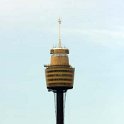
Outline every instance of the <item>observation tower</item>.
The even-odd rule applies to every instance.
[[[58,22],[59,26],[59,31],[58,46],[56,48],[52,48],[50,51],[51,57],[50,64],[46,65],[44,65],[45,68],[46,84],[48,91],[52,91],[54,93],[56,105],[56,124],[64,124],[64,109],[66,93],[68,89],[72,89],[73,88],[74,76],[74,70],[75,70],[69,63],[69,59],[68,55],[69,53],[69,49],[62,47],[61,42],[61,33],[60,29],[61,21],[59,18]]]

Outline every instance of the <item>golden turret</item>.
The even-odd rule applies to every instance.
[[[73,88],[74,74],[74,68],[72,68],[69,64],[69,60],[68,56],[69,52],[69,49],[65,48],[64,49],[61,45],[60,28],[61,21],[59,18],[59,40],[58,47],[56,48],[51,49],[50,51],[51,57],[51,61],[49,65],[45,65],[46,69],[45,68],[46,80],[46,84],[48,89],[55,90],[60,89],[65,90]]]

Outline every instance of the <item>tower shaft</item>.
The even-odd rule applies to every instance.
[[[64,100],[63,95],[63,91],[57,91],[56,96],[56,103],[57,107],[56,110],[57,108],[56,113],[57,111],[56,115],[57,113],[56,118],[56,124],[64,124],[64,105],[63,107]]]

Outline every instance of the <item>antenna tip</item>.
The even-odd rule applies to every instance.
[[[60,25],[61,23],[61,19],[59,17],[58,21]]]

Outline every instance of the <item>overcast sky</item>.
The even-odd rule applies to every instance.
[[[75,76],[74,89],[67,92],[66,106],[65,111],[65,124],[124,124],[124,46],[124,0],[49,0],[1,0],[0,3],[0,124],[55,124],[54,96],[52,92],[47,92],[45,81],[44,64],[49,64],[50,58],[49,50],[58,43],[58,28],[57,20],[60,16],[62,19],[62,44],[70,49],[70,63],[75,69]]]

